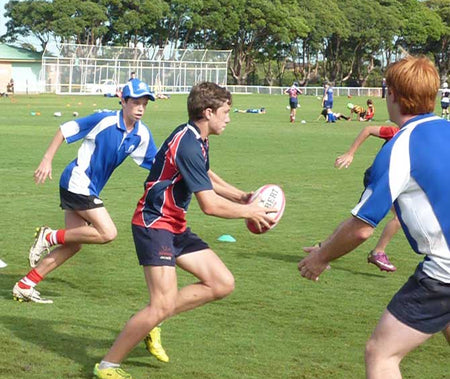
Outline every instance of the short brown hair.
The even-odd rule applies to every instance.
[[[401,113],[414,115],[428,113],[434,111],[436,98],[440,84],[439,75],[433,63],[426,56],[408,56],[390,65],[386,72],[386,80],[389,91],[393,91],[400,106]]]
[[[211,82],[203,82],[196,85],[192,88],[188,97],[187,104],[189,119],[193,121],[199,120],[203,118],[203,111],[210,107],[214,112],[225,103],[231,104],[231,93],[223,87]]]

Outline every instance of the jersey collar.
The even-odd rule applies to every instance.
[[[121,130],[127,133],[128,133],[126,126],[124,122],[123,114],[123,110],[121,110],[117,112],[118,121],[117,122],[117,127]],[[133,128],[129,133],[135,134],[137,132],[137,128],[139,124],[139,121],[136,121]]]
[[[401,129],[405,128],[406,127],[412,123],[416,123],[418,122],[429,118],[431,122],[431,119],[436,119],[440,118],[433,113],[424,113],[426,114],[421,114],[414,117],[405,122],[401,127]]]
[[[201,139],[201,132],[198,126],[193,122],[189,120],[187,124],[187,126],[195,135],[197,139]]]

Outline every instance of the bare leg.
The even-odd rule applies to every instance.
[[[46,256],[42,260],[36,268],[37,273],[44,277],[78,252],[81,248],[83,243],[105,243],[110,241],[116,237],[117,231],[115,226],[106,208],[98,208],[85,211],[65,211],[65,224],[66,232],[64,245],[60,245],[54,249]]]
[[[149,305],[137,313],[129,320],[109,351],[103,360],[116,363],[120,363],[130,352],[148,333],[152,329],[164,320],[181,312],[193,309],[211,301],[225,297],[234,290],[234,279],[231,273],[217,255],[210,249],[200,251],[179,257],[177,263],[180,267],[196,276],[200,282],[189,285],[178,291],[177,286],[177,280],[175,268],[166,266],[158,267],[144,266],[144,272],[151,300]]]
[[[116,238],[117,234],[117,230],[106,208],[102,207],[103,208],[90,209],[90,210],[71,212],[88,222],[82,226],[72,228],[68,228],[66,232],[65,239],[66,243],[70,243],[74,242],[84,244],[84,243],[93,244],[102,244],[110,242]],[[91,224],[87,225],[87,223]]]
[[[392,209],[394,213],[394,217],[388,222],[383,230],[381,235],[374,249],[374,252],[378,253],[379,252],[385,252],[385,250],[387,246],[393,237],[398,231],[401,227],[400,223],[396,214],[394,210]]]
[[[404,324],[398,320],[386,309],[372,335],[366,345],[365,357],[366,367],[366,379],[402,379],[399,365],[404,356],[430,338],[433,335],[423,333]]]
[[[450,345],[450,324],[448,324],[446,328],[442,331],[449,345]]]

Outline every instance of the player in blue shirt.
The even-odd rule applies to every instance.
[[[157,150],[151,133],[141,120],[144,114],[148,101],[155,99],[146,84],[136,79],[125,86],[122,101],[122,110],[98,113],[62,124],[55,135],[34,175],[36,184],[44,183],[47,178],[52,179],[52,161],[57,151],[63,142],[71,143],[82,140],[77,157],[64,170],[60,179],[61,208],[65,210],[66,229],[54,230],[47,227],[41,227],[29,254],[30,266],[35,268],[38,275],[42,277],[46,275],[80,250],[82,243],[104,243],[112,241],[116,236],[116,229],[99,195],[114,170],[130,155],[138,165],[149,170]],[[19,287],[30,291],[16,294],[19,299],[35,301],[40,299],[33,296],[34,283],[27,287]],[[54,245],[62,245],[55,249],[38,264],[42,257]]]
[[[332,109],[333,107],[333,89],[330,83],[324,83],[323,95],[322,102],[322,108],[327,109],[327,108]]]
[[[126,378],[131,376],[120,369],[120,363],[151,329],[164,320],[181,312],[187,311],[227,296],[234,290],[234,277],[219,257],[204,241],[186,226],[186,214],[192,195],[195,195],[201,209],[205,214],[218,217],[251,219],[260,228],[274,223],[268,214],[276,210],[259,207],[256,201],[248,204],[251,194],[240,190],[227,183],[210,169],[208,139],[210,135],[220,135],[225,129],[230,120],[231,94],[225,89],[213,83],[205,82],[193,87],[188,97],[189,122],[176,128],[163,144],[156,155],[154,164],[145,184],[145,191],[137,206],[132,222],[133,235],[139,262],[143,267],[150,296],[150,303],[130,319],[103,360],[94,367],[94,375],[99,378]],[[178,290],[176,266],[194,275],[199,280]]]
[[[39,228],[35,241],[30,250],[29,257],[30,264],[33,269],[14,286],[13,295],[15,300],[52,304],[52,300],[41,298],[40,293],[35,288],[38,283],[52,271],[56,269],[80,250],[83,244],[103,244],[114,240],[118,232],[100,197],[100,193],[113,172],[127,157],[131,157],[137,164],[145,169],[150,169],[157,150],[151,133],[145,124],[141,121],[149,100],[154,101],[154,97],[147,84],[137,79],[133,79],[124,87],[121,100],[122,111],[95,113],[89,116],[64,123],[60,126],[34,175],[36,184],[44,183],[47,178],[52,179],[52,160],[64,140],[68,143],[82,141],[77,157],[64,170],[60,179],[60,192],[61,206],[65,213],[65,229],[53,230],[45,226]],[[154,348],[152,354],[164,361],[169,360],[159,342],[159,328],[153,331],[154,343],[159,346],[156,352]],[[49,253],[50,247],[58,246]]]
[[[450,123],[433,114],[439,86],[439,76],[434,66],[427,58],[410,56],[392,64],[385,73],[388,86],[386,101],[390,119],[402,129],[380,150],[374,161],[368,183],[359,203],[352,211],[352,217],[343,222],[329,238],[318,247],[304,248],[310,254],[298,263],[298,269],[303,277],[316,281],[331,261],[350,252],[372,235],[374,229],[385,216],[393,204],[412,251],[425,257],[406,284],[395,294],[366,345],[365,359],[367,377],[372,379],[401,377],[399,365],[403,357],[441,330],[450,344],[450,148]],[[448,368],[443,368],[443,374],[448,372]]]

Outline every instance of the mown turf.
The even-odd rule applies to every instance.
[[[287,96],[235,95],[233,108],[266,107],[267,114],[231,114],[232,121],[221,136],[210,138],[212,168],[228,182],[249,191],[269,182],[283,186],[287,199],[285,214],[278,227],[264,235],[252,235],[246,230],[243,220],[226,220],[203,215],[194,200],[188,214],[189,224],[222,258],[236,277],[236,291],[227,298],[173,318],[163,324],[163,341],[172,361],[165,365],[148,356],[143,344],[136,348],[122,366],[136,378],[303,378],[364,378],[364,345],[390,298],[413,271],[420,258],[411,252],[402,233],[395,236],[387,252],[399,270],[393,274],[383,273],[366,262],[366,254],[374,245],[385,223],[381,223],[373,238],[354,252],[333,263],[317,284],[300,278],[295,265],[304,255],[301,249],[325,238],[349,213],[362,192],[362,175],[383,142],[372,138],[363,145],[349,170],[336,170],[333,166],[336,156],[346,150],[365,123],[340,121],[332,125],[316,120],[320,110],[320,100],[315,97],[301,97],[296,125],[290,125]],[[118,238],[110,244],[85,246],[79,254],[48,276],[38,287],[41,292],[55,301],[53,305],[23,304],[12,301],[11,290],[15,282],[27,273],[27,254],[36,225],[47,224],[53,227],[63,227],[63,212],[59,209],[58,180],[63,167],[75,157],[78,144],[62,146],[54,160],[52,181],[40,186],[34,186],[32,176],[59,123],[71,119],[75,110],[81,117],[97,109],[115,109],[120,106],[115,98],[39,95],[0,99],[0,168],[1,210],[0,257],[10,265],[0,271],[0,377],[6,379],[27,378],[89,378],[94,365],[106,352],[128,318],[147,303],[148,297],[141,269],[137,263],[130,231],[130,220],[147,174],[130,160],[116,171],[101,195],[118,228]],[[437,335],[406,358],[401,366],[405,378],[449,378],[448,348],[442,335]],[[176,125],[186,121],[186,96],[178,95],[149,104],[145,119],[159,145]],[[386,124],[388,118],[383,100],[375,99],[376,112],[374,124]],[[237,243],[223,243],[216,240],[223,233],[236,237]],[[344,113],[348,98],[336,98],[335,109]],[[179,271],[179,286],[193,281],[192,276]],[[365,104],[366,98],[352,98],[352,103]],[[59,110],[63,117],[52,116]]]

